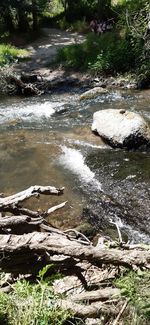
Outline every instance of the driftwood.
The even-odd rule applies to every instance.
[[[116,288],[108,287],[106,288],[101,289],[94,291],[88,291],[84,292],[74,295],[73,294],[72,300],[77,302],[80,301],[88,301],[86,302],[92,301],[105,300],[115,298],[120,296],[120,290]]]
[[[43,261],[43,266],[55,260],[50,258],[56,256],[64,256],[69,257],[78,261],[82,261],[87,260],[93,265],[102,266],[102,264],[116,265],[120,266],[124,266],[128,268],[141,267],[150,268],[150,251],[129,250],[111,249],[101,249],[91,246],[86,246],[64,236],[56,234],[34,232],[29,234],[19,235],[0,235],[0,257],[1,255],[0,266],[1,270],[8,272],[22,273],[27,272],[27,267],[25,271],[22,264],[22,263],[29,266],[28,273],[31,269],[34,260],[34,267],[38,267],[39,263],[39,259]],[[40,262],[40,268],[42,265]]]
[[[147,245],[130,245],[122,241],[120,230],[118,228],[119,239],[119,243],[105,243],[103,239],[98,245],[94,246],[86,236],[73,229],[69,229],[65,231],[60,230],[53,227],[44,219],[58,209],[62,208],[66,205],[66,201],[50,208],[46,211],[42,212],[30,210],[21,206],[24,202],[32,197],[38,197],[43,194],[46,195],[56,195],[58,196],[63,194],[64,188],[57,188],[50,186],[39,186],[35,185],[19,193],[6,197],[1,194],[0,199],[0,271],[12,274],[13,279],[19,275],[26,276],[36,276],[40,269],[48,264],[52,264],[54,269],[49,272],[60,272],[66,275],[72,275],[77,277],[83,290],[70,296],[70,300],[67,298],[62,300],[58,299],[56,303],[59,307],[72,310],[75,316],[85,318],[100,317],[102,314],[107,317],[112,316],[115,324],[119,324],[119,321],[128,303],[121,300],[120,290],[113,287],[111,282],[106,282],[106,276],[103,285],[99,280],[95,280],[94,290],[89,285],[87,276],[88,268],[91,268],[89,272],[94,269],[104,273],[106,267],[109,280],[115,274],[117,274],[118,267],[132,269],[139,268],[150,269],[150,247]],[[7,283],[1,287],[4,292],[8,292],[13,288]]]
[[[22,73],[20,78],[23,83],[33,83],[38,81],[38,77],[37,74],[32,74]]]
[[[75,314],[73,315],[83,318],[97,318],[103,314],[110,315],[117,315],[119,311],[119,308],[115,306],[108,306],[101,302],[99,302],[93,303],[89,305],[84,305],[78,304],[74,302],[67,300],[61,300],[57,302],[57,306],[67,310],[69,309],[70,310]]]
[[[150,250],[142,248],[130,249],[125,244],[125,250],[122,242],[120,249],[107,248],[105,245],[94,247],[90,241],[83,235],[72,229],[68,230],[64,232],[54,228],[49,225],[44,218],[57,209],[59,209],[65,206],[66,202],[64,202],[56,206],[52,207],[47,211],[40,213],[36,211],[32,211],[21,207],[21,204],[28,199],[34,196],[36,197],[42,194],[49,195],[59,195],[63,194],[64,188],[57,188],[50,186],[38,186],[36,185],[16,194],[6,197],[0,197],[0,212],[3,214],[7,212],[12,212],[15,216],[0,217],[0,253],[1,257],[0,264],[1,270],[18,273],[27,272],[24,268],[23,265],[27,263],[28,267],[28,273],[32,268],[32,261],[34,261],[34,268],[37,270],[45,264],[50,262],[54,255],[68,258],[69,259],[74,260],[74,266],[79,261],[87,261],[94,265],[99,266],[106,264],[122,266],[129,268],[140,267],[150,268]]]
[[[57,188],[50,186],[42,186],[34,185],[36,186],[32,186],[25,190],[14,195],[13,195],[6,197],[0,197],[0,212],[10,212],[16,215],[17,214],[21,214],[25,213],[25,214],[33,217],[35,216],[36,218],[40,214],[34,211],[31,211],[27,209],[21,208],[20,205],[22,203],[26,200],[34,196],[39,198],[40,194],[49,195],[59,195],[63,194],[64,188]],[[46,213],[50,213],[51,211],[50,209],[49,212],[47,211]]]
[[[42,95],[40,94],[44,92],[39,91],[36,86],[31,83],[26,83],[24,82],[20,79],[16,77],[11,75],[10,77],[9,75],[9,80],[11,84],[15,85],[17,89],[17,94],[27,96],[40,95]]]

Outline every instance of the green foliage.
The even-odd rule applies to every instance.
[[[147,271],[143,272],[139,270],[138,273],[134,272],[133,271],[128,273],[127,275],[123,276],[115,281],[115,285],[121,289],[122,295],[126,297],[129,301],[130,304],[135,307],[136,312],[139,317],[142,317],[147,320],[147,324],[149,323],[150,319],[150,272]],[[142,323],[142,318],[141,320],[141,324],[145,324],[144,322]]]
[[[63,6],[61,2],[61,0],[54,0],[50,1],[50,3],[48,7],[49,11],[46,12],[49,13],[50,16],[53,17],[60,15],[63,11],[64,13],[64,9]]]
[[[19,30],[21,32],[25,32],[32,28],[34,31],[38,29],[38,21],[41,14],[45,9],[47,6],[49,2],[48,0],[26,0],[22,1],[18,0],[1,0],[0,7],[0,20],[2,19],[6,29],[7,30],[11,33],[15,31],[15,30]]]
[[[65,47],[59,51],[58,58],[59,61],[63,61],[67,67],[72,68],[80,69],[82,67],[83,71],[88,69],[95,73],[106,73],[104,74],[113,73],[123,73],[135,68],[139,63],[139,57],[132,47],[131,40],[121,36],[116,32],[111,32],[101,35],[100,37],[91,33],[87,37],[86,41],[82,44],[77,45],[77,44]],[[138,52],[142,51],[142,47],[143,46],[139,45]]]
[[[13,62],[20,57],[20,58],[23,57],[27,57],[28,53],[28,51],[21,49],[19,49],[15,47],[8,44],[1,44],[0,47],[0,66],[2,66],[6,64],[12,63]]]
[[[67,30],[71,32],[76,32],[81,33],[83,34],[88,32],[89,30],[89,25],[84,19],[82,20],[78,20],[74,22],[70,23],[67,21],[65,17],[63,17],[63,18],[57,21],[57,24],[59,28],[63,30]]]
[[[120,3],[120,8],[119,12],[117,7],[114,9],[118,11],[118,28],[124,32],[126,38],[130,40],[131,48],[133,52],[138,63],[137,69],[137,73],[140,79],[141,70],[147,79],[147,72],[149,69],[149,58],[150,54],[149,41],[148,33],[149,11],[149,0],[139,0],[135,1],[127,0],[121,0]]]
[[[97,16],[98,19],[104,19],[110,15],[111,11],[111,0],[78,0],[74,1],[70,0],[62,0],[62,3],[64,3],[66,17],[68,21],[74,21],[80,19],[80,20],[84,17],[86,17],[87,20],[91,19],[95,16]]]
[[[53,280],[57,280],[62,278],[64,276],[60,273],[56,273],[55,270],[55,265],[53,264],[47,264],[43,269],[39,271],[39,273],[38,277],[40,280],[40,282],[48,283],[50,285],[55,281]],[[47,274],[51,274],[52,275],[47,275]]]
[[[78,69],[82,67],[83,68],[85,67],[84,54],[84,50],[82,47],[82,45],[74,44],[73,45],[67,46],[66,46],[58,51],[57,60],[59,62],[64,62],[65,66],[69,68],[73,68]]]
[[[56,306],[56,300],[57,298],[54,294],[52,288],[48,283],[41,280],[36,284],[31,284],[24,280],[22,281],[18,281],[10,294],[7,294],[0,292],[0,324],[7,325],[61,325],[71,316],[69,312],[64,311],[57,307]]]

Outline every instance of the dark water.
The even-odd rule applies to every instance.
[[[149,243],[150,239],[150,201],[149,197],[150,187],[150,153],[142,152],[128,152],[121,150],[115,150],[105,146],[100,139],[91,133],[92,116],[95,111],[108,108],[125,108],[141,114],[150,122],[150,92],[112,91],[108,94],[103,95],[94,100],[80,102],[78,93],[65,93],[49,95],[44,97],[26,99],[12,98],[0,100],[0,192],[7,194],[16,192],[35,184],[46,185],[65,186],[65,192],[62,197],[42,198],[40,202],[34,199],[30,204],[36,208],[47,208],[54,204],[68,200],[68,205],[62,210],[53,215],[51,221],[54,225],[60,227],[77,226],[81,221],[80,217],[84,208],[94,206],[96,213],[100,218],[116,220],[133,241],[143,240]],[[107,205],[103,204],[105,199],[101,200],[105,193],[112,203]],[[94,222],[100,227],[100,223],[95,216]]]

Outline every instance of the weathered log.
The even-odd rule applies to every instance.
[[[88,291],[77,294],[72,296],[71,299],[72,300],[77,302],[80,301],[92,301],[105,300],[115,298],[120,296],[120,290],[116,288],[108,287],[106,288],[101,289],[94,291]]]
[[[39,217],[35,219],[35,218],[33,219],[28,216],[24,215],[20,216],[9,216],[0,218],[0,233],[3,234],[19,234],[30,233],[34,231],[40,231],[40,226],[43,222],[43,218]]]
[[[3,209],[3,213],[5,211],[13,213],[16,217],[17,213],[19,215],[24,215],[29,216],[33,218],[38,218],[39,216],[39,215],[45,218],[46,217],[47,217],[52,213],[56,211],[56,210],[61,208],[65,206],[67,202],[67,201],[64,202],[58,205],[52,207],[47,210],[49,211],[43,211],[39,213],[39,211],[33,211],[29,209],[23,207],[17,206],[12,205],[8,207],[7,205],[5,208],[1,208]]]
[[[61,307],[63,309],[67,310],[71,310],[74,314],[74,316],[77,316],[83,318],[94,318],[98,317],[103,314],[108,315],[117,315],[119,311],[119,308],[113,305],[105,305],[104,303],[100,302],[93,303],[89,305],[83,305],[67,300],[58,300],[57,302],[57,306]]]
[[[24,209],[20,207],[20,203],[24,203],[23,202],[31,197],[36,196],[37,198],[40,194],[51,195],[59,195],[63,194],[64,188],[57,188],[50,186],[42,186],[34,185],[36,186],[32,186],[25,190],[13,195],[6,197],[0,197],[0,212],[10,212],[15,214],[26,214],[32,217],[36,217],[40,215],[28,209],[26,210],[22,210]]]
[[[0,267],[2,271],[12,272],[14,271],[20,273],[29,272],[33,272],[32,268],[33,264],[36,269],[40,266],[40,268],[48,263],[54,262],[54,256],[65,256],[69,257],[78,261],[82,261],[86,260],[93,264],[93,265],[100,266],[104,264],[120,265],[131,269],[135,267],[135,266],[140,267],[150,268],[150,250],[142,250],[144,251],[136,250],[106,249],[100,249],[97,247],[89,246],[85,246],[77,242],[78,241],[68,239],[67,237],[56,234],[42,233],[34,232],[30,234],[18,235],[0,235],[0,254],[1,258],[0,263]],[[23,265],[26,265],[26,269],[24,269]]]

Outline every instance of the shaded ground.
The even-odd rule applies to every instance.
[[[84,41],[85,37],[76,33],[69,32],[56,29],[52,28],[43,28],[44,36],[41,38],[31,43],[30,45],[26,46],[26,49],[30,51],[30,60],[16,64],[14,69],[18,71],[18,72],[22,71],[27,72],[32,72],[40,74],[41,76],[46,78],[47,79],[52,79],[52,76],[57,75],[57,77],[59,73],[60,77],[64,71],[62,71],[61,66],[59,70],[52,71],[52,69],[50,65],[54,60],[56,56],[58,49],[66,45],[80,43]]]
[[[64,46],[72,44],[77,44],[81,43],[87,38],[83,35],[74,32],[64,31],[59,29],[51,28],[42,28],[43,35],[37,40],[32,42],[24,48],[30,51],[30,59],[25,62],[21,62],[14,65],[14,70],[19,74],[23,72],[32,73],[39,75],[46,81],[56,81],[56,83],[60,81],[60,79],[64,81],[68,77],[74,78],[79,81],[80,85],[83,84],[85,87],[90,85],[94,80],[93,76],[89,75],[88,73],[84,73],[72,71],[67,71],[61,66],[52,66],[52,62],[55,60],[58,49]],[[111,88],[136,88],[136,82],[134,77],[128,76],[114,76],[116,77],[108,76],[99,76],[93,84],[93,86],[103,86]]]

